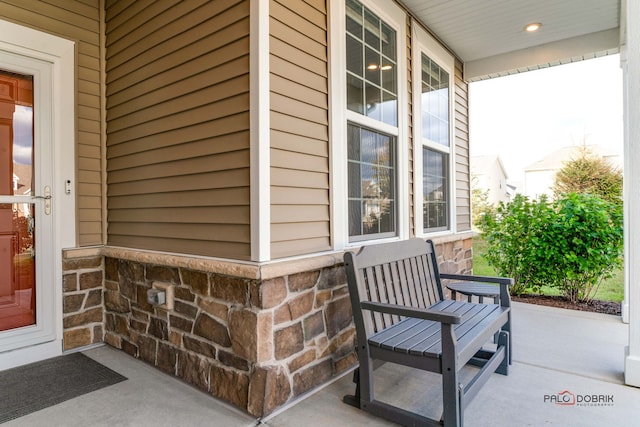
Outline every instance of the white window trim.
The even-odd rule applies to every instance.
[[[406,41],[406,12],[392,0],[358,0],[397,31],[398,97],[398,127],[389,129],[377,120],[373,129],[388,133],[397,137],[397,162],[396,166],[397,180],[397,235],[392,238],[381,238],[349,242],[348,211],[347,121],[366,126],[367,120],[359,115],[357,120],[348,120],[354,113],[347,110],[346,89],[346,8],[344,0],[329,0],[329,44],[330,72],[329,76],[330,136],[331,140],[330,147],[332,173],[331,190],[333,249],[338,250],[361,246],[365,243],[377,243],[408,238],[410,218],[409,213],[408,105],[408,87]]]
[[[413,107],[414,177],[414,204],[415,232],[416,236],[425,237],[455,234],[456,230],[455,157],[455,81],[454,77],[455,69],[455,58],[448,52],[431,36],[419,26],[413,23],[412,32],[413,50],[412,54],[413,72]],[[448,148],[428,141],[424,141],[422,137],[421,76],[422,53],[423,53],[435,61],[438,65],[449,73],[449,126],[450,144]],[[423,147],[431,148],[443,153],[447,153],[449,157],[448,183],[449,217],[450,229],[430,232],[424,230],[423,219],[423,169],[422,165]]]

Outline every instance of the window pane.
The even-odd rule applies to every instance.
[[[347,106],[349,110],[354,111],[361,114],[364,114],[365,110],[364,98],[363,81],[358,78],[348,74],[347,77]]]
[[[422,110],[422,137],[432,142],[445,146],[450,146],[450,136],[449,127],[450,123],[449,114],[450,99],[449,92],[449,74],[427,56],[423,54],[421,67],[422,71],[422,100],[421,104]]]
[[[360,134],[361,128],[350,124],[348,124],[347,127],[348,154],[348,160],[360,160]]]
[[[449,200],[448,165],[448,155],[423,147],[423,226],[425,231],[433,231],[449,229]]]
[[[397,47],[396,32],[372,12],[354,0],[349,0],[347,4],[346,12],[347,16],[346,54],[347,58],[347,87],[348,109],[393,126],[397,126],[397,94],[398,90],[396,54]],[[364,77],[364,82],[353,80],[354,76]],[[364,102],[361,95],[364,86]],[[390,104],[380,106],[384,102]],[[385,92],[383,97],[383,88]]]
[[[362,5],[356,1],[352,0],[347,0],[346,5],[346,13],[347,17],[346,22],[346,27],[347,31],[355,36],[359,39],[362,39],[362,15],[363,11],[362,9]]]
[[[379,86],[373,85],[367,82],[365,85],[365,93],[366,115],[369,117],[382,122],[382,109],[380,105],[381,103],[381,90]]]
[[[361,190],[360,183],[362,182],[361,178],[360,163],[349,162],[348,167],[348,174],[349,198],[361,198]]]
[[[370,163],[372,164],[377,163],[377,152],[376,148],[377,144],[376,137],[376,133],[372,131],[366,129],[362,129],[361,132],[362,137],[360,143],[361,158],[356,160],[366,163]]]
[[[379,232],[384,233],[393,232],[395,228],[395,210],[393,201],[383,201],[381,205],[381,211],[380,218],[379,222],[380,226]]]
[[[349,200],[349,236],[358,236],[362,235],[362,220],[361,199],[355,199],[353,200]]]
[[[389,124],[393,126],[397,126],[397,97],[384,91],[382,93],[383,97],[383,101],[381,106],[382,110],[382,117],[384,122]]]
[[[396,58],[396,48],[395,31],[385,23],[383,21],[381,24],[381,33],[382,53],[388,57],[395,62]]]
[[[363,75],[363,59],[362,52],[363,46],[361,42],[348,35],[346,37],[347,65],[347,70],[356,75],[362,77]]]
[[[380,235],[380,237],[395,235],[396,225],[395,201],[396,187],[395,172],[395,138],[390,136],[349,124],[348,141],[349,163],[348,167],[349,175],[349,224],[350,236],[371,235]],[[353,158],[359,154],[359,158]]]
[[[381,47],[380,42],[380,19],[374,14],[366,8],[364,8],[365,12],[364,11],[365,20],[364,24],[365,34],[365,42],[370,46],[380,52]]]
[[[394,162],[393,155],[393,138],[387,135],[376,133],[376,140],[378,156],[376,163],[390,167],[393,167]]]
[[[381,84],[380,73],[380,63],[381,61],[379,52],[375,51],[368,47],[365,47],[365,62],[366,66],[365,77],[367,81],[378,86],[382,85]]]
[[[382,61],[381,72],[381,77],[382,85],[383,89],[395,95],[397,86],[396,78],[395,65],[383,57]]]

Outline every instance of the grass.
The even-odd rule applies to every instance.
[[[624,297],[624,270],[618,269],[612,278],[602,281],[594,298],[595,299],[605,301],[621,302]],[[481,254],[487,250],[487,243],[481,238],[477,236],[473,238],[473,273],[477,275],[492,276],[497,275],[496,271],[488,264],[486,260]],[[541,293],[545,295],[560,295],[559,290],[545,286],[541,289]]]

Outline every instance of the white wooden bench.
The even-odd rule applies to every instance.
[[[465,407],[477,393],[493,372],[507,375],[510,358],[510,299],[507,286],[513,283],[513,279],[445,274],[439,274],[433,242],[416,239],[362,247],[358,253],[345,252],[344,260],[357,335],[357,348],[359,367],[354,376],[356,391],[355,396],[345,396],[344,401],[376,415],[404,425],[431,425],[462,426]],[[443,391],[443,414],[441,420],[432,419],[383,402],[374,398],[373,383],[374,360],[395,363],[441,374]],[[478,281],[500,284],[500,304],[482,304],[444,299],[442,279],[470,282]],[[465,384],[460,383],[460,370],[467,364],[481,366],[473,378]],[[489,351],[482,348],[493,338],[495,333],[498,337],[496,349]]]

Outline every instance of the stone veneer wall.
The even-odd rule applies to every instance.
[[[104,313],[103,296],[104,279],[103,274],[103,257],[95,251],[84,251],[76,254],[71,258],[65,253],[63,257],[63,326],[64,330],[63,339],[63,349],[68,350],[89,345],[95,343],[103,342]]]
[[[264,416],[293,399],[356,365],[355,333],[343,266],[339,255],[255,266],[177,257],[148,255],[138,252],[105,248],[103,263],[96,258],[91,268],[104,268],[104,342],[186,381],[219,398],[238,406],[256,417]],[[471,238],[463,240],[449,241],[436,245],[442,272],[467,273],[471,271]],[[145,297],[155,281],[170,284],[175,292],[174,310],[149,305]],[[65,348],[74,331],[92,328],[91,343],[99,336],[92,318],[88,324],[65,330]],[[89,273],[84,260],[75,259],[78,271],[65,270],[65,290],[68,276],[80,277]],[[70,295],[85,293],[79,278],[78,287]],[[216,263],[227,267],[211,267]]]

